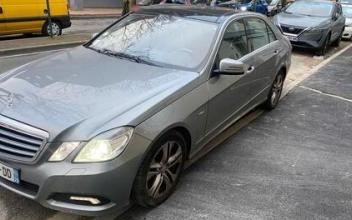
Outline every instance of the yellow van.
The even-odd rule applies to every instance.
[[[21,34],[42,33],[46,35],[50,35],[50,31],[48,19],[48,12],[46,4],[46,0],[0,0],[0,35],[17,34]],[[70,27],[71,23],[69,13],[67,0],[50,0],[49,2],[51,15],[52,19],[52,29],[53,35],[57,36],[62,34],[62,29]]]

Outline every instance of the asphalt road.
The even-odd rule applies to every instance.
[[[323,68],[316,74],[305,81],[288,94],[276,110],[264,114],[190,167],[185,172],[176,191],[168,201],[155,209],[151,210],[134,207],[118,218],[123,220],[192,219],[352,219],[352,213],[352,161],[351,134],[352,128],[352,90],[351,86],[352,76],[352,48]],[[0,188],[0,219],[18,220],[23,219],[33,220],[42,219],[90,219],[57,212],[44,208],[32,201]],[[322,61],[303,51],[296,51],[293,58],[294,64],[289,76],[294,81],[304,69],[305,72]],[[0,73],[40,57],[45,57],[52,51],[40,54],[0,58]],[[114,215],[98,219],[115,219]],[[333,49],[330,53],[337,52]]]

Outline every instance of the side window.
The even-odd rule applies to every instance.
[[[277,39],[274,33],[270,27],[271,26],[267,25],[267,29],[269,38],[269,41],[272,42],[276,41]]]
[[[239,59],[245,55],[249,53],[246,34],[245,28],[244,24],[242,20],[236,20],[229,24],[229,25],[225,31],[223,39],[220,46],[217,59],[219,63],[223,58]]]
[[[245,20],[246,22],[246,28],[248,40],[248,43],[252,51],[256,50],[270,43],[266,24],[263,20],[256,18],[249,18]]]

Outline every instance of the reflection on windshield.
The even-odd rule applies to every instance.
[[[109,55],[113,55],[113,53],[136,58],[160,65],[164,65],[186,69],[195,69],[200,66],[209,52],[217,29],[217,25],[213,23],[192,19],[188,19],[174,16],[158,15],[160,16],[131,15],[119,22],[97,38],[89,46],[97,51],[109,51]]]
[[[328,17],[331,15],[332,11],[333,8],[331,3],[327,2],[314,2],[296,1],[287,8],[286,11],[288,13],[305,15],[309,16]]]

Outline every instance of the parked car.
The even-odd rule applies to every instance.
[[[0,172],[0,185],[21,195],[37,201],[48,208],[85,215],[97,215],[124,209],[132,202],[148,207],[157,206],[168,198],[174,190],[185,164],[201,153],[212,139],[256,106],[263,104],[269,109],[275,108],[279,101],[285,78],[291,63],[291,44],[266,17],[257,13],[238,13],[233,10],[223,8],[169,5],[148,6],[120,19],[83,46],[68,50],[25,65],[0,75],[0,167],[7,172]]]
[[[338,46],[341,40],[345,24],[345,18],[342,14],[342,8],[340,4],[332,1],[316,0],[299,0],[290,5],[281,13],[273,17],[273,21],[282,31],[288,38],[293,46],[313,49],[320,55],[324,55],[327,51],[330,45]]]
[[[343,13],[346,18],[345,25],[345,29],[343,33],[342,38],[345,39],[352,40],[352,5],[342,5]]]
[[[254,11],[266,15],[268,12],[268,5],[266,1],[267,0],[256,0],[256,1],[255,5],[253,0],[229,0],[231,1],[225,0],[214,0],[215,4],[216,5],[220,7],[226,7],[231,8],[242,11]]]
[[[51,28],[49,27],[47,6],[45,1],[31,0],[0,0],[0,35],[21,34],[42,33],[48,36],[51,32]],[[67,0],[50,0],[50,10],[52,18],[52,31],[53,35],[57,36],[62,34],[62,29],[70,27],[71,23],[69,13]]]
[[[268,16],[273,16],[277,14],[281,11],[283,7],[282,0],[272,0],[269,4],[267,8],[268,14]]]
[[[340,3],[344,5],[352,5],[352,0],[341,0]]]

